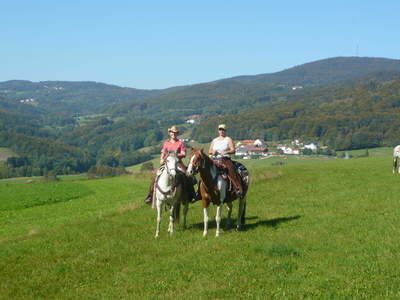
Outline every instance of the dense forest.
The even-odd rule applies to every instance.
[[[260,138],[277,141],[286,139],[301,138],[307,140],[317,140],[337,150],[354,149],[382,146],[390,146],[400,143],[400,121],[399,117],[400,109],[400,72],[396,78],[389,81],[371,80],[366,82],[344,87],[338,86],[311,92],[304,92],[293,97],[272,101],[261,109],[244,112],[239,114],[218,116],[205,120],[193,131],[193,138],[204,142],[210,140],[215,133],[215,129],[218,123],[223,122],[229,124],[229,134],[236,139]]]
[[[18,155],[0,163],[0,178],[19,176],[44,175],[50,172],[57,174],[67,174],[98,170],[119,169],[151,159],[152,154],[159,153],[160,142],[166,137],[166,130],[171,124],[182,124],[189,115],[201,114],[201,122],[193,128],[192,138],[202,142],[208,141],[214,136],[217,123],[224,122],[229,125],[229,134],[235,139],[262,138],[268,141],[278,141],[296,137],[321,142],[336,150],[364,148],[400,143],[398,114],[400,105],[400,60],[351,57],[340,57],[309,63],[276,73],[251,76],[242,76],[205,83],[159,90],[140,90],[93,82],[70,82],[58,81],[34,82],[17,80],[0,82],[0,147],[6,147]],[[293,90],[291,85],[302,85],[301,89]]]

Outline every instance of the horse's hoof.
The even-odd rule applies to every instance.
[[[203,232],[203,237],[206,237],[207,236],[207,232]]]

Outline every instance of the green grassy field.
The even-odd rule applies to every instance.
[[[248,199],[247,224],[243,232],[226,229],[219,238],[215,238],[215,222],[210,222],[209,237],[202,238],[202,213],[199,202],[190,206],[188,218],[188,229],[184,232],[179,228],[172,237],[167,234],[167,219],[164,213],[160,239],[154,239],[155,212],[142,203],[151,175],[147,173],[106,179],[63,182],[4,185],[0,187],[0,298],[91,298],[292,298],[388,298],[396,299],[400,296],[399,261],[399,209],[400,177],[391,173],[390,149],[380,149],[375,152],[370,149],[370,157],[353,159],[301,158],[289,158],[278,163],[272,159],[245,161],[252,172],[252,183]],[[238,211],[235,202],[234,215]]]

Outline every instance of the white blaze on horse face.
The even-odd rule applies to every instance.
[[[393,157],[400,157],[400,145],[397,145],[394,149],[393,153]]]
[[[193,155],[190,160],[187,170],[187,175],[192,176],[194,172],[193,171],[193,162],[195,158],[195,156]]]
[[[169,171],[169,173],[173,176],[177,175],[176,174],[176,167],[177,159],[174,157],[168,156],[166,160],[167,167]]]

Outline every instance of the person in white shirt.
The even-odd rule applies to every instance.
[[[209,153],[213,158],[217,160],[217,164],[227,169],[228,173],[228,177],[231,181],[233,185],[238,196],[240,196],[243,194],[243,190],[240,177],[237,172],[237,171],[230,158],[230,154],[235,154],[235,147],[232,139],[226,135],[227,128],[225,124],[220,124],[218,127],[219,136],[212,141],[209,149]]]
[[[210,146],[209,153],[211,155],[216,157],[220,156],[223,157],[225,156],[229,157],[229,154],[234,154],[235,152],[235,147],[233,141],[230,137],[226,136],[226,126],[225,124],[221,124],[218,126],[218,130],[219,136],[212,141]]]

